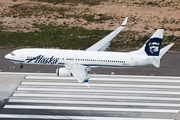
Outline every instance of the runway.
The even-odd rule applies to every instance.
[[[0,119],[11,120],[17,119],[19,120],[30,119],[34,119],[39,120],[43,119],[50,120],[48,119],[79,120],[176,120],[180,119],[180,96],[180,77],[164,76],[149,76],[115,75],[97,75],[91,74],[89,82],[89,89],[85,84],[81,83],[77,83],[74,77],[58,77],[54,74],[32,73],[5,73],[1,72],[0,76],[12,76],[8,79],[14,80],[15,76],[21,76],[22,78],[16,88],[12,93],[0,112]]]

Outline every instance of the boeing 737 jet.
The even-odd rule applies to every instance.
[[[21,49],[15,50],[5,56],[6,59],[11,61],[15,63],[16,64],[21,64],[20,68],[23,68],[23,64],[29,64],[46,65],[50,65],[65,66],[62,68],[57,68],[56,73],[59,77],[71,76],[73,75],[77,80],[78,82],[87,84],[88,85],[89,76],[88,72],[90,72],[93,68],[100,67],[109,67],[124,68],[140,66],[151,64],[152,64],[156,67],[160,67],[160,60],[165,53],[172,47],[174,43],[171,44],[161,49],[160,50],[164,30],[162,29],[158,29],[144,45],[141,49],[131,52],[111,52],[105,51],[108,47],[110,45],[110,41],[124,28],[125,28],[128,18],[128,17],[123,21],[122,25],[105,37],[90,47],[85,50],[77,50],[47,49],[33,48]]]

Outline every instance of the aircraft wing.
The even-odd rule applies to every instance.
[[[88,82],[89,78],[88,70],[89,72],[90,70],[90,68],[86,66],[73,64],[71,63],[67,63],[66,62],[65,67],[69,69],[73,75],[78,81],[78,82],[82,82],[80,83],[85,82],[83,83]]]
[[[125,28],[128,18],[127,16],[126,18],[123,22],[120,27],[119,27],[108,35],[93,45],[85,50],[86,51],[105,51],[108,47],[110,45],[110,41],[124,28]]]

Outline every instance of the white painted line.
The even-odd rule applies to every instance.
[[[100,99],[104,98],[111,99],[109,98],[113,99],[111,98],[116,99],[124,99],[139,100],[154,100],[169,101],[180,101],[180,98],[175,98],[169,97],[171,98],[163,97],[143,97],[137,96],[139,97],[131,96],[108,96],[92,95],[69,95],[53,94],[42,94],[32,93],[34,94],[24,93],[25,94],[21,93],[15,93],[14,92],[13,97],[34,97],[32,98],[37,97],[50,97],[59,98],[57,97],[65,98],[63,97],[70,98],[94,98],[92,99],[96,98]]]
[[[123,87],[128,87],[133,88],[131,87],[138,88],[160,88],[175,89],[180,89],[180,86],[175,86],[159,85],[141,85],[125,84],[97,84],[89,83],[89,86],[92,87],[97,87],[95,86],[102,87],[120,87],[118,88]],[[84,84],[78,83],[68,83],[52,82],[22,82],[21,85],[37,85],[44,86],[42,85],[51,86],[61,86],[59,85],[64,86],[84,86]]]
[[[25,119],[29,118],[34,119],[61,119],[65,120],[76,119],[82,120],[80,119],[85,120],[85,119],[88,120],[175,120],[173,119],[167,119],[151,118],[127,118],[111,117],[100,117],[84,116],[64,116],[48,115],[29,115],[13,114],[0,114],[0,118],[14,118]]]
[[[110,90],[96,89],[92,88],[94,89],[66,89],[50,88],[19,88],[16,90],[21,91],[46,91],[50,92],[48,91],[59,92],[79,92],[77,93],[84,92],[88,92],[103,93],[101,92],[105,93],[103,92],[108,93],[126,93],[133,94],[131,93],[136,94],[162,94],[167,95],[165,94],[174,95],[180,95],[180,92],[176,92],[160,91],[143,91],[127,90]]]
[[[50,103],[65,104],[82,104],[95,105],[93,104],[102,105],[124,105],[139,106],[152,106],[167,107],[180,107],[180,104],[176,104],[162,103],[143,103],[127,102],[104,102],[100,101],[102,102],[86,101],[68,101],[54,100],[50,99],[52,100],[44,100],[40,99],[40,100],[35,99],[37,100],[29,99],[10,99],[9,102],[24,103]]]
[[[141,79],[133,78],[129,79],[123,78],[90,78],[91,81],[123,81],[130,82],[128,81],[141,82],[154,82],[158,83],[156,82],[160,83],[158,82],[162,83],[160,82],[171,83],[180,83],[180,80],[173,80],[157,79],[153,79],[155,78],[149,79]],[[45,76],[47,77],[41,76],[26,76],[25,80],[26,79],[30,79],[33,80],[31,79],[39,80],[37,79],[48,80],[76,80],[76,78],[72,77],[53,77]]]
[[[82,110],[82,111],[86,110],[90,111],[88,110],[95,111],[112,111],[121,112],[119,111],[123,112],[121,111],[128,112],[148,112],[153,113],[151,112],[156,113],[179,113],[179,110],[172,110],[156,109],[142,109],[126,108],[107,108],[91,107],[72,107],[56,106],[42,106],[26,105],[5,105],[4,108],[17,109],[49,109],[64,110]]]

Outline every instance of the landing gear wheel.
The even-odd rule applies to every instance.
[[[23,69],[23,65],[21,63],[20,69]]]

